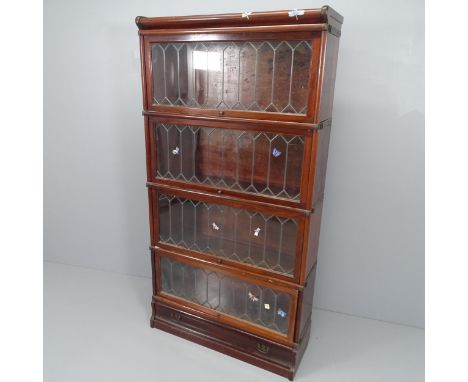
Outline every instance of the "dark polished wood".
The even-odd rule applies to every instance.
[[[307,277],[303,288],[299,291],[298,300],[298,309],[296,317],[295,336],[295,341],[300,343],[300,341],[309,329],[311,321],[312,315],[312,308],[314,292],[316,272],[316,266],[310,271]]]
[[[304,285],[295,282],[292,278],[280,273],[231,260],[217,257],[212,255],[201,252],[195,252],[192,250],[163,243],[158,243],[157,246],[150,246],[150,250],[156,251],[158,253],[167,255],[169,257],[174,256],[187,259],[188,261],[192,260],[196,263],[210,265],[217,269],[228,271],[233,271],[240,275],[244,275],[253,280],[259,280],[268,284],[266,285],[278,286],[287,288],[300,290],[304,289]]]
[[[310,322],[305,333],[298,343],[291,346],[285,345],[222,323],[217,320],[206,318],[186,306],[168,305],[161,301],[156,300],[152,302],[153,314],[151,320],[151,326],[165,331],[191,341],[218,351],[285,377],[292,381],[306,348],[310,335]]]
[[[230,27],[237,27],[253,25],[259,26],[266,25],[285,25],[333,23],[335,27],[340,29],[344,18],[340,15],[329,6],[324,6],[319,9],[305,9],[303,14],[296,17],[291,17],[288,10],[284,10],[264,12],[252,12],[246,17],[241,13],[236,13],[212,15],[157,17],[146,17],[140,16],[136,17],[135,22],[140,30],[168,29],[206,28],[223,26]]]
[[[193,187],[186,187],[184,188],[166,184],[160,181],[156,182],[158,183],[147,182],[148,188],[154,189],[162,193],[179,196],[183,198],[199,200],[205,202],[213,202],[215,203],[238,208],[249,207],[251,210],[259,212],[268,212],[273,215],[290,218],[300,218],[309,215],[311,211],[272,203],[262,202],[252,200],[249,194],[245,193],[243,198],[235,198],[232,196],[228,196],[223,193],[216,192],[216,196],[209,193],[203,192]]]
[[[292,135],[297,135],[312,136],[314,130],[319,128],[319,124],[307,123],[301,123],[289,121],[263,120],[247,118],[238,119],[221,116],[213,117],[201,115],[189,115],[169,113],[165,113],[150,111],[143,111],[143,115],[150,117],[152,120],[163,123],[188,124],[198,126],[216,127],[221,126],[225,128],[230,128],[239,130],[243,130],[247,124],[250,130],[257,131],[266,131],[274,133],[283,133],[287,132]]]
[[[151,326],[166,331],[281,375],[292,380],[309,341],[316,270],[333,104],[333,98],[342,16],[326,5],[319,9],[197,16],[136,18],[140,40],[150,233],[150,244],[153,286]]]

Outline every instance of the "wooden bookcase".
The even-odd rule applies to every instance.
[[[177,17],[136,18],[140,39],[147,168],[153,285],[151,325],[292,379],[309,340],[320,225],[331,124],[334,85],[342,17],[326,5],[320,9]]]

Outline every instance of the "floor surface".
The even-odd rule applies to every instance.
[[[151,288],[151,281],[147,279],[46,262],[44,266],[44,382],[87,382],[100,381],[125,382],[186,381],[261,382],[288,381],[283,378],[235,359],[155,329],[149,328]],[[424,330],[372,320],[316,309],[313,313],[312,332],[309,345],[294,381],[336,382],[341,381],[364,382],[407,381],[416,382],[424,380]]]

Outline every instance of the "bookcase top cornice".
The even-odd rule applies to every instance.
[[[157,17],[149,17],[137,16],[135,22],[140,30],[169,29],[205,28],[230,27],[262,26],[281,25],[325,24],[334,28],[339,32],[343,21],[343,17],[329,6],[325,6],[316,9],[290,10],[283,10],[264,12],[254,12],[234,13],[207,15],[179,16]]]

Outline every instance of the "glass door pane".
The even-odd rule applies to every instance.
[[[212,128],[166,124],[154,124],[157,147],[157,176],[161,178],[178,180],[228,189],[296,200],[300,200],[300,188],[302,172],[304,149],[304,137],[289,135],[218,128]]]
[[[298,224],[295,220],[221,205],[207,203],[163,194],[159,194],[159,241],[162,242],[248,264],[274,271],[290,276],[294,275]]]
[[[307,109],[309,74],[312,50],[310,41],[290,40],[280,41],[219,42],[217,41],[191,42],[151,43],[153,95],[153,105],[184,106],[209,109],[258,111],[303,115],[307,114]]]
[[[290,305],[292,298],[290,294],[246,282],[227,275],[191,265],[172,259],[161,257],[161,290],[166,293],[189,301],[194,303],[264,327],[280,333],[284,335],[288,335]]]

